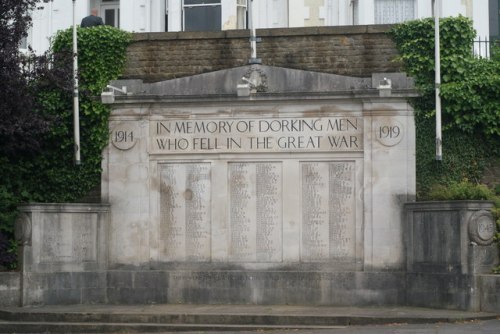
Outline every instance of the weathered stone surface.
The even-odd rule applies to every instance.
[[[19,272],[0,272],[0,307],[11,306],[19,306],[21,298],[21,285],[20,287],[21,280],[21,276]]]
[[[261,304],[329,305],[400,305],[405,303],[405,284],[404,273],[378,272],[365,273],[361,272],[300,272],[288,270],[280,271],[248,271],[109,271],[114,277],[123,276],[122,282],[126,281],[130,284],[126,286],[117,286],[108,281],[108,302],[118,304],[153,303]]]
[[[498,264],[498,246],[492,242],[495,229],[494,220],[489,211],[493,206],[493,202],[483,201],[444,201],[442,202],[424,202],[408,203],[405,207],[407,214],[406,231],[407,257],[407,268],[409,272],[442,273],[458,273],[468,275],[484,273],[489,273],[492,267]]]
[[[31,234],[22,233],[24,240],[21,248],[22,268],[22,292],[21,305],[90,303],[105,302],[105,286],[106,278],[104,271],[107,266],[107,258],[108,214],[109,206],[101,204],[32,204],[18,207],[26,219],[18,220],[16,224],[24,226],[29,222],[31,229]],[[20,232],[27,228],[18,228]]]
[[[447,309],[455,309],[473,311],[480,311],[477,281],[473,275],[468,275],[452,273],[439,273],[425,272],[423,273],[407,273],[406,276],[407,305],[423,307],[429,307]]]
[[[258,55],[264,65],[281,67],[359,77],[368,77],[375,72],[398,72],[401,66],[393,59],[398,55],[395,47],[387,32],[391,26],[373,26],[325,27],[302,28],[270,29],[257,30],[257,34],[262,40],[257,47]],[[250,56],[249,31],[222,31],[220,32],[186,32],[134,34],[133,42],[127,50],[127,67],[122,77],[128,79],[143,79],[146,83],[188,76],[246,65]]]
[[[497,313],[500,312],[500,275],[480,275],[478,279],[479,280],[480,294],[480,298],[481,302],[480,309],[486,312],[493,312]]]

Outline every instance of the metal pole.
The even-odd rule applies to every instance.
[[[440,72],[440,44],[439,23],[440,11],[439,4],[439,0],[435,0],[434,3],[435,32],[435,89],[436,111],[436,155],[435,159],[438,161],[442,161],[442,141],[441,108],[440,87],[441,83]]]
[[[75,165],[81,165],[80,154],[80,137],[79,114],[79,97],[78,74],[78,59],[77,55],[78,50],[77,45],[77,32],[76,21],[75,0],[71,0],[73,1],[73,78],[74,80],[73,101],[74,141]]]
[[[248,16],[250,32],[251,55],[251,57],[249,60],[249,64],[261,64],[261,60],[257,58],[257,41],[255,25],[253,6],[253,0],[248,0]]]

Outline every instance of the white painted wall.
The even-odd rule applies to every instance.
[[[417,0],[416,7],[416,15],[418,19],[429,17],[432,17],[432,0]]]
[[[358,0],[359,4],[358,6],[359,10],[358,17],[359,15],[359,24],[364,25],[370,24],[374,24],[375,20],[375,14],[374,16],[375,9],[374,0]]]
[[[456,16],[460,14],[464,16],[466,16],[466,9],[465,2],[469,0],[441,0],[441,17]]]
[[[181,1],[177,0],[167,0],[168,2],[168,31],[178,31],[182,30],[182,5]]]
[[[50,38],[59,30],[67,29],[72,26],[72,13],[73,3],[69,0],[55,0],[51,2],[43,4],[44,8],[40,10],[35,10],[33,14],[33,24],[30,30],[28,38],[28,44],[38,53],[42,53],[48,49],[50,45]],[[76,0],[75,4],[76,18],[77,24],[80,24],[82,18],[88,15],[90,8],[88,1]]]
[[[304,8],[304,0],[289,0],[288,4],[290,9],[289,14],[289,27],[300,27],[304,26],[304,20],[307,13],[303,10],[292,10],[295,8]]]
[[[168,31],[182,31],[182,0],[120,0],[120,27],[125,30],[133,32],[157,32],[165,30],[165,13],[168,7]],[[45,9],[35,11],[33,15],[33,26],[27,41],[39,54],[49,48],[49,38],[58,30],[67,28],[72,25],[72,0],[55,0],[44,5]],[[254,0],[254,7],[257,14],[256,28],[301,27],[305,25],[305,19],[309,17],[308,8],[303,0]],[[442,6],[441,17],[454,16],[460,14],[472,18],[479,36],[489,36],[488,0],[441,0]],[[325,17],[325,24],[334,26],[339,25],[353,25],[352,4],[351,0],[324,0],[324,5],[321,9],[321,15]],[[236,29],[236,0],[221,0],[221,25],[223,30]],[[375,23],[375,0],[358,0],[358,23],[364,25]],[[76,0],[77,23],[79,24],[82,18],[88,15],[92,7],[99,7],[101,0]],[[431,0],[416,0],[416,18],[428,17],[432,15]]]
[[[254,0],[254,9],[257,14],[255,15],[256,19],[256,28],[279,28],[288,27],[288,0]],[[304,6],[300,7],[295,9],[304,12]]]
[[[474,28],[476,29],[478,37],[479,35],[482,39],[486,37],[489,37],[490,33],[489,28],[489,20],[488,13],[489,15],[488,6],[488,0],[474,0],[472,8],[472,17],[474,24]]]

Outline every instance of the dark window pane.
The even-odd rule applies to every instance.
[[[115,26],[115,10],[113,9],[106,9],[105,12],[105,23],[106,25]]]
[[[203,6],[201,7],[185,7],[185,31],[221,31],[221,6]]]
[[[202,4],[220,4],[221,2],[221,0],[184,0],[184,5]]]

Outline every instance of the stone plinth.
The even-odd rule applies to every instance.
[[[209,303],[301,303],[329,305],[349,304],[349,298],[362,304],[397,304],[404,300],[404,286],[384,283],[399,281],[405,268],[403,236],[403,203],[413,199],[415,194],[414,127],[412,110],[405,99],[412,94],[411,81],[401,74],[393,74],[394,91],[382,97],[377,87],[381,75],[370,78],[357,78],[263,66],[247,66],[228,70],[152,84],[132,80],[115,82],[115,87],[127,86],[128,95],[115,95],[110,122],[110,144],[104,152],[102,196],[111,206],[109,248],[109,268],[114,280],[108,281],[109,301],[120,303],[130,301]],[[242,82],[255,83],[249,96],[238,96],[237,87]],[[156,287],[153,294],[146,291],[150,285]]]
[[[16,222],[16,236],[21,244],[21,270],[22,290],[21,305],[65,303],[88,303],[105,301],[105,283],[107,263],[107,249],[106,238],[108,234],[108,216],[109,206],[98,204],[32,204],[19,207],[20,213]]]
[[[406,232],[407,256],[407,298],[409,305],[442,308],[461,309],[475,311],[497,307],[498,303],[494,303],[495,294],[490,295],[492,288],[499,284],[494,280],[488,280],[488,276],[480,276],[480,274],[488,274],[494,266],[498,265],[498,245],[493,240],[496,229],[495,222],[490,211],[493,207],[493,203],[486,201],[443,201],[410,203],[406,204],[407,220]]]

